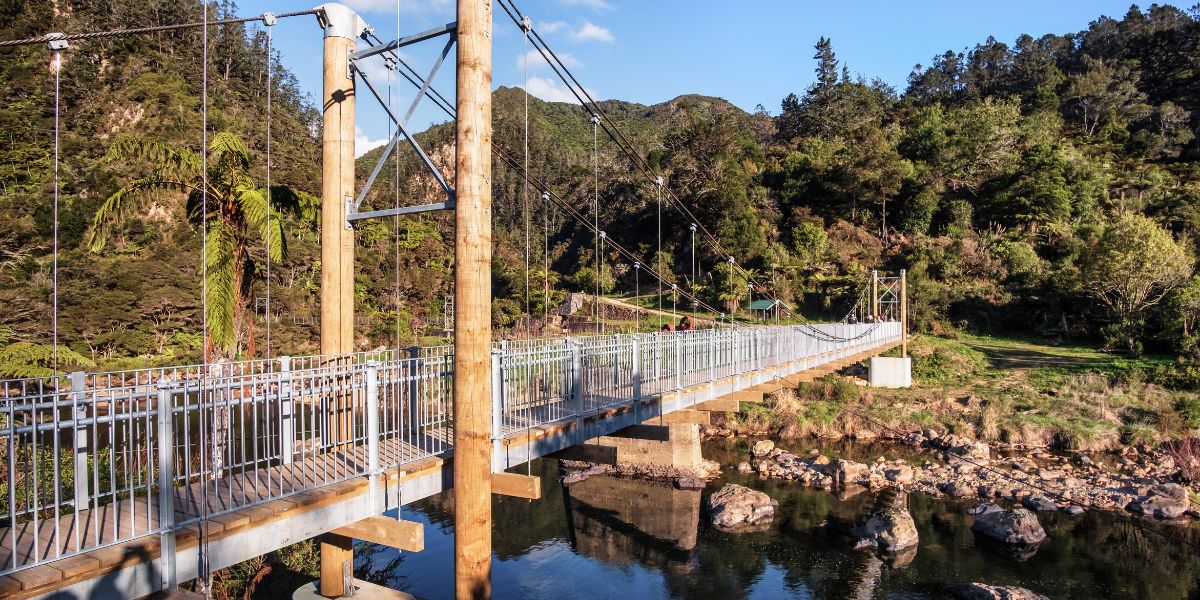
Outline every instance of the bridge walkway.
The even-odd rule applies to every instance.
[[[196,577],[203,524],[210,568],[222,568],[449,489],[453,452],[449,410],[448,355],[436,349],[416,349],[400,360],[389,356],[358,356],[352,361],[298,359],[280,370],[252,366],[226,367],[221,382],[206,381],[208,404],[182,369],[148,378],[91,376],[87,392],[51,390],[48,410],[42,397],[8,405],[29,408],[11,412],[7,442],[10,456],[23,456],[21,443],[47,445],[36,424],[48,425],[45,410],[58,414],[61,399],[89,405],[89,411],[54,432],[71,442],[82,427],[95,442],[100,427],[117,433],[107,451],[150,456],[140,469],[126,469],[123,486],[92,486],[89,504],[76,511],[70,501],[53,505],[34,494],[25,504],[41,510],[0,514],[9,526],[0,529],[0,596],[91,597],[114,589],[119,596],[144,596],[162,588],[168,573],[180,582]],[[899,343],[899,324],[885,323],[874,326],[828,326],[827,338],[791,344],[820,335],[794,328],[762,328],[736,333],[718,331],[496,345],[493,372],[495,395],[493,471],[498,473],[528,461],[663,415],[759,386],[789,383],[884,351]],[[193,409],[214,420],[214,431],[224,431],[220,465],[204,468],[208,458],[186,429]],[[337,395],[353,398],[352,436],[342,444],[320,441],[336,426],[325,415]],[[162,523],[163,488],[146,480],[167,463],[183,474],[170,476],[171,520]],[[155,404],[144,400],[154,393],[166,398],[174,419],[159,419]],[[170,440],[176,459],[164,463],[157,435]],[[95,456],[75,473],[97,481]],[[257,411],[277,426],[244,415]],[[163,543],[173,544],[176,551],[163,558]],[[118,447],[122,434],[135,448]],[[68,490],[72,486],[64,477],[54,481]],[[61,451],[95,452],[94,446]],[[239,436],[261,441],[238,444]],[[100,380],[119,382],[101,389]],[[10,493],[10,507],[22,500]]]

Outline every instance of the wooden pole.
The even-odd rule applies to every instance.
[[[327,4],[322,24],[325,29],[323,71],[323,156],[321,267],[321,353],[326,356],[344,355],[353,351],[354,295],[354,234],[345,220],[346,199],[353,194],[355,171],[354,148],[355,106],[354,83],[349,72],[349,54],[355,50],[355,38],[360,30],[361,20],[353,10],[337,4]],[[344,596],[347,564],[353,565],[352,540],[342,535],[326,534],[321,541],[321,565],[320,594],[329,597]],[[352,414],[349,395],[332,398],[329,435],[334,444],[349,439]]]
[[[908,324],[907,305],[908,303],[906,270],[902,269],[900,273],[900,318],[902,329],[902,357],[907,357],[908,333]]]
[[[454,434],[455,594],[459,600],[490,598],[490,567],[492,548],[491,473],[491,273],[492,215],[491,176],[492,106],[491,102],[492,22],[492,0],[457,0],[457,108],[455,246]]]

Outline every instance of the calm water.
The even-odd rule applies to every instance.
[[[494,502],[495,518],[493,584],[495,598],[657,599],[811,598],[816,599],[869,598],[905,599],[948,598],[945,587],[967,581],[1020,585],[1054,598],[1200,598],[1200,530],[1095,513],[1073,518],[1061,513],[1039,515],[1050,537],[1032,556],[1018,556],[973,535],[965,505],[914,494],[907,500],[922,539],[915,555],[885,562],[870,552],[853,550],[849,529],[865,520],[875,500],[867,492],[846,498],[784,482],[761,482],[729,470],[705,495],[725,482],[741,483],[765,491],[781,503],[771,530],[735,536],[711,530],[703,516],[701,492],[675,490],[660,484],[596,477],[565,490],[557,482],[557,462],[537,461],[532,469],[543,477],[543,498],[536,502],[500,497]],[[359,575],[430,600],[453,597],[452,499],[444,495],[405,508],[404,518],[426,523],[426,550],[402,555],[378,546],[361,553]],[[843,445],[827,451],[868,461],[882,453],[895,458],[897,448]],[[706,445],[705,455],[726,465],[747,455],[743,444]]]

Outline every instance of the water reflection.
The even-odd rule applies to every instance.
[[[554,461],[538,461],[532,469],[543,478],[543,498],[535,502],[499,497],[493,503],[495,520],[493,580],[495,598],[639,599],[644,598],[783,598],[844,599],[869,598],[942,599],[949,584],[970,581],[1025,586],[1052,598],[1190,598],[1199,593],[1200,557],[1193,539],[1173,543],[1126,518],[1092,512],[1076,519],[1057,512],[1038,515],[1050,537],[1033,555],[1023,559],[973,534],[967,505],[918,495],[832,494],[786,482],[767,482],[729,470],[716,485],[731,481],[765,491],[780,502],[776,518],[767,532],[726,534],[707,527],[702,499],[716,487],[701,492],[678,490],[656,483],[596,477],[566,489],[557,483],[558,467]],[[425,552],[404,555],[389,577],[393,585],[428,600],[452,597],[452,493],[405,508],[405,518],[427,522]],[[917,524],[921,542],[916,549],[897,557],[853,550],[852,530],[883,504],[906,502]],[[734,444],[706,447],[706,456],[728,464],[746,451]],[[873,446],[865,456],[845,448],[842,455],[868,461],[887,449]],[[1151,528],[1195,537],[1195,529],[1148,523]],[[395,550],[383,550],[370,558],[378,566],[397,557]]]

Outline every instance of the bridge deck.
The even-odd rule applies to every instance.
[[[207,524],[209,557],[212,568],[221,568],[379,513],[378,505],[367,496],[368,480],[361,467],[369,462],[365,443],[300,455],[291,464],[227,470],[220,478],[178,486],[173,492],[176,552],[174,561],[180,582],[196,576],[200,522]],[[65,516],[0,529],[0,565],[29,565],[0,576],[0,596],[35,597],[64,589],[82,598],[112,588],[122,595],[139,596],[158,590],[164,562],[160,556],[157,490],[152,494],[130,497]],[[880,353],[900,343],[893,337],[770,363],[757,371],[735,372],[715,380],[680,377],[684,387],[636,396],[634,385],[619,379],[574,399],[545,391],[533,401],[521,398],[521,393],[502,396],[505,412],[496,414],[500,434],[494,444],[493,471],[501,471],[526,461],[713,398],[773,382],[795,383]],[[428,426],[415,435],[390,433],[378,445],[381,465],[399,465],[383,471],[384,508],[395,508],[449,488],[453,430],[443,426]],[[447,449],[432,457],[429,448]]]
[[[366,461],[366,448],[358,445],[315,456],[309,456],[289,464],[246,472],[235,472],[205,485],[198,482],[174,490],[174,519],[194,535],[198,534],[197,522],[204,519],[210,533],[241,527],[267,514],[256,506],[344,482],[361,480],[350,466]],[[48,561],[96,547],[101,556],[107,555],[104,547],[123,542],[122,546],[158,551],[158,533],[138,537],[139,533],[157,530],[159,525],[159,502],[156,495],[122,499],[55,519],[45,518],[26,522],[13,527],[0,528],[0,564],[14,564]],[[100,559],[85,554],[12,573],[8,576],[20,582],[41,586],[100,567]],[[403,465],[402,470],[420,462],[427,453],[401,440],[392,439],[381,441],[380,452],[385,463]],[[0,580],[0,594],[4,593],[6,583]],[[439,437],[453,435],[440,430]]]

